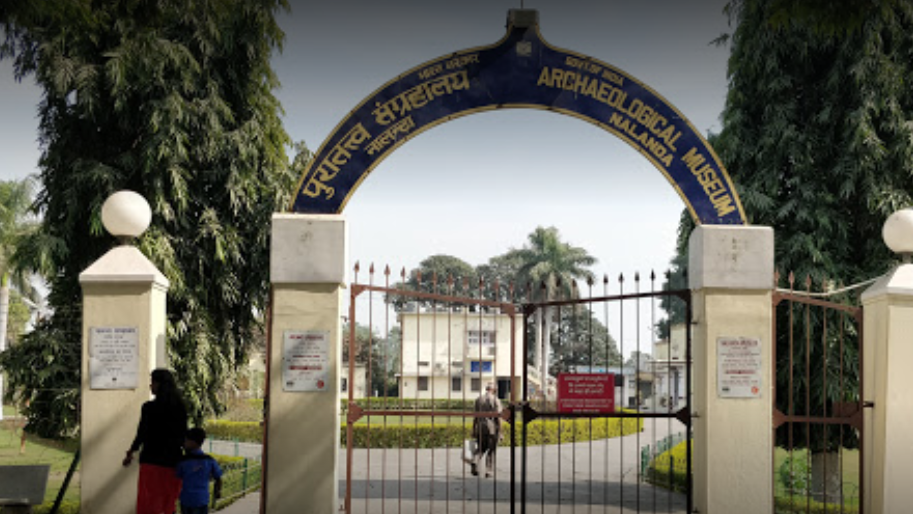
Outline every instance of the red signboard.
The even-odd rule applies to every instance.
[[[557,408],[559,413],[614,413],[614,401],[615,385],[614,374],[563,373],[558,375],[558,403]]]

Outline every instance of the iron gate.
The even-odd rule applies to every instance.
[[[588,285],[587,297],[523,304],[525,326],[541,311],[557,320],[558,334],[553,346],[561,351],[555,359],[546,359],[550,364],[550,375],[555,381],[555,392],[546,381],[545,390],[532,396],[529,388],[524,390],[522,404],[523,416],[518,419],[521,428],[520,512],[558,513],[564,510],[605,513],[620,512],[689,512],[692,505],[691,428],[691,336],[688,323],[671,329],[658,341],[652,340],[648,352],[659,352],[649,360],[631,360],[628,367],[613,367],[609,338],[600,343],[594,327],[602,322],[605,328],[614,316],[618,317],[620,355],[629,350],[641,355],[647,350],[641,346],[644,316],[650,317],[649,338],[656,326],[656,302],[663,297],[669,303],[680,302],[684,320],[691,320],[691,295],[688,290],[656,291],[651,276],[651,291],[639,293],[641,279],[635,274],[635,293],[622,293],[624,278],[619,276],[619,294],[608,296],[608,280],[604,276],[604,296],[593,297],[593,283]],[[608,414],[595,407],[563,406],[562,390],[569,390],[569,384],[604,374],[613,377],[614,393],[623,397]],[[547,447],[548,431],[555,431],[557,436],[571,432],[571,442]],[[634,317],[635,348],[626,348],[626,317]],[[529,384],[528,375],[534,368],[524,364],[525,384]],[[651,392],[643,390],[644,379],[650,379]],[[528,332],[526,349],[535,334]],[[539,447],[530,445],[530,439],[539,440]],[[555,486],[550,485],[549,473],[555,478]],[[634,395],[626,395],[630,388],[633,381]],[[666,341],[666,352],[659,350]]]
[[[691,337],[686,323],[654,339],[658,302],[680,302],[683,314],[690,311],[689,291],[655,291],[653,275],[649,292],[638,292],[642,282],[636,276],[633,293],[624,293],[621,275],[618,295],[607,295],[608,281],[604,280],[604,295],[595,297],[590,284],[586,298],[542,301],[543,294],[480,282],[473,284],[451,278],[415,277],[416,289],[406,289],[406,271],[401,271],[398,284],[391,285],[389,268],[383,271],[383,284],[376,284],[373,266],[367,282],[351,284],[345,390],[346,451],[343,508],[346,512],[397,513],[460,513],[689,511],[691,503],[691,448],[687,443],[691,430]],[[495,383],[503,402],[504,440],[496,457],[493,477],[475,476],[461,457],[463,442],[472,439],[472,420],[493,415],[474,411],[473,403],[487,382]],[[618,376],[621,410],[610,413],[564,413],[556,410],[556,386],[560,373]],[[538,377],[532,354],[532,321],[540,313],[553,317],[550,347],[558,351],[547,359],[550,373]],[[620,362],[620,354],[634,351],[646,354],[664,346],[668,352],[662,357],[635,359],[628,368]]]
[[[808,276],[804,283],[805,290],[795,291],[795,275],[788,275],[788,290],[777,290],[773,296],[774,371],[777,382],[773,404],[775,484],[774,511],[792,513],[834,513],[863,512],[863,410],[872,406],[863,399],[863,311],[861,307],[823,300],[811,292],[812,280]]]

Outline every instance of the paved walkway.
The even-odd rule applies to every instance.
[[[242,498],[218,513],[233,514],[256,514],[260,513],[260,495],[258,491]]]
[[[684,431],[684,426],[675,421],[654,421],[647,418],[643,433],[614,439],[570,444],[528,447],[527,454],[526,512],[531,513],[588,513],[685,512],[685,496],[654,487],[639,480],[638,469],[641,448],[673,433]],[[472,476],[468,467],[461,461],[459,449],[358,449],[353,454],[352,513],[511,513],[510,485],[511,453],[507,447],[498,451],[494,478]],[[243,498],[221,513],[258,513],[260,500],[259,493]],[[346,450],[341,448],[339,488],[342,506],[346,490]],[[516,449],[514,458],[518,478],[521,472],[522,449]],[[520,480],[515,495],[520,496]]]

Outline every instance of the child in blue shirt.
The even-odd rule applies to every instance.
[[[181,513],[188,514],[208,514],[209,500],[209,483],[211,479],[215,479],[213,502],[221,496],[222,479],[223,472],[215,459],[203,453],[201,447],[206,436],[205,431],[201,428],[195,427],[187,431],[185,442],[185,458],[177,465],[176,474],[182,481],[182,486],[180,496]]]

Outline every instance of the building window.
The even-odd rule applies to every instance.
[[[473,345],[494,346],[496,339],[496,335],[495,331],[487,330],[480,331],[478,330],[468,330],[467,336],[468,344]]]
[[[451,384],[451,390],[454,392],[461,392],[463,387],[462,386],[462,377],[456,376],[457,377],[452,377]]]
[[[470,371],[472,373],[479,373],[480,371],[483,373],[493,373],[493,361],[471,361],[470,364],[471,364]]]
[[[347,392],[348,390],[348,378],[341,378],[341,392]]]
[[[418,391],[428,391],[429,389],[429,378],[426,376],[419,376],[418,379],[418,386],[417,384]]]
[[[428,367],[430,364],[430,362],[428,361],[418,361],[418,366],[423,367]]]
[[[473,392],[477,392],[481,391],[481,378],[471,378],[471,391]]]

